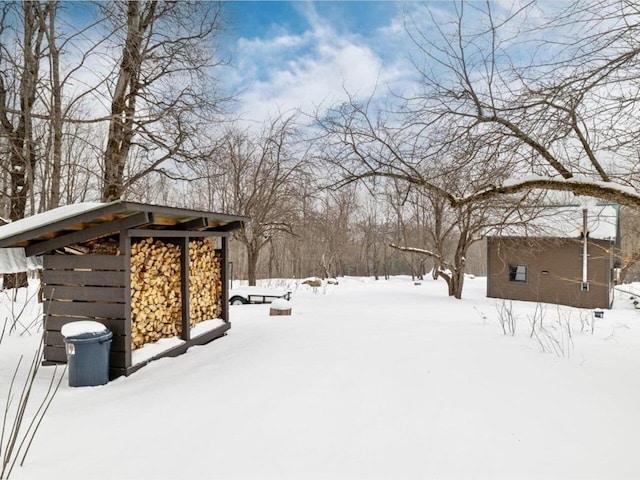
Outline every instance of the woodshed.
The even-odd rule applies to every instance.
[[[229,330],[228,305],[227,254],[229,234],[249,220],[245,217],[202,211],[120,201],[109,203],[84,203],[62,207],[0,227],[0,247],[23,247],[26,256],[42,256],[43,318],[45,332],[44,363],[66,363],[65,346],[59,329],[67,323],[82,320],[95,320],[104,324],[114,333],[110,356],[110,378],[130,374],[157,358],[180,355],[193,345],[202,345],[222,336]]]

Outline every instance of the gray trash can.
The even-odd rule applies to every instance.
[[[104,326],[104,331],[90,331],[82,332],[76,328],[76,332],[67,335],[63,332],[68,364],[68,372],[69,386],[73,387],[86,386],[96,386],[108,383],[109,377],[109,354],[113,333]]]

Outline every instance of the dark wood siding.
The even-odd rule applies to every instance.
[[[48,362],[66,362],[64,340],[60,332],[63,325],[74,321],[93,320],[104,324],[113,334],[110,357],[110,368],[115,371],[123,371],[127,367],[125,354],[130,340],[130,328],[126,329],[126,319],[129,314],[125,300],[126,280],[126,257],[119,255],[45,255],[43,261],[43,279],[45,340],[44,357]]]
[[[67,323],[84,320],[98,321],[106,326],[113,334],[110,353],[110,378],[130,374],[138,369],[141,365],[132,365],[131,346],[131,309],[130,262],[131,238],[139,236],[140,230],[123,231],[120,236],[120,255],[72,255],[52,254],[44,256],[43,267],[43,281],[45,342],[44,353],[45,363],[65,363],[66,359],[64,340],[60,329]],[[222,263],[223,300],[221,316],[226,323],[220,327],[195,338],[190,338],[189,329],[185,329],[185,344],[157,356],[173,356],[183,352],[192,345],[200,345],[224,335],[230,327],[228,320],[228,301],[226,269],[227,247],[227,233],[216,232],[160,231],[153,238],[182,244],[185,251],[182,271],[187,272],[188,252],[184,248],[193,232],[195,237],[221,237],[219,252]],[[188,325],[189,320],[187,312],[182,322]],[[188,304],[183,307],[183,312],[189,311]]]

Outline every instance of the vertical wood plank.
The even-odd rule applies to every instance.
[[[180,262],[181,264],[181,289],[182,311],[182,339],[186,341],[190,341],[190,318],[189,311],[190,301],[189,294],[190,290],[189,285],[189,237],[185,236],[180,242],[181,250]]]
[[[229,287],[228,282],[228,237],[224,235],[221,239],[221,265],[220,267],[222,287],[222,300],[221,311],[222,319],[225,323],[229,323],[229,304],[228,291]]]
[[[124,328],[125,332],[124,367],[128,368],[132,366],[132,329],[131,306],[131,238],[128,229],[119,233],[120,249],[120,255],[124,256],[124,265],[125,285],[124,292],[125,314],[125,324]]]

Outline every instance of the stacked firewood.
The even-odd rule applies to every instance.
[[[111,237],[106,239],[98,239],[89,241],[83,244],[68,245],[56,250],[57,254],[80,255],[120,255],[119,242]]]
[[[153,342],[166,337],[173,337],[179,334],[178,328],[181,324],[180,246],[147,238],[131,245],[131,308],[132,330],[132,348],[138,348],[146,343]]]
[[[190,325],[193,326],[202,321],[219,317],[221,313],[221,307],[222,287],[220,267],[220,256],[216,253],[213,243],[208,239],[194,240],[189,242],[189,261],[190,265],[189,274],[190,299],[189,303]]]
[[[108,238],[89,242],[85,245],[90,249],[88,253],[92,254],[101,255],[119,255],[120,252],[119,247],[119,242],[112,238]]]
[[[131,306],[132,328],[132,348],[138,348],[147,343],[156,341],[161,338],[172,337],[182,334],[182,316],[180,250],[180,246],[147,238],[131,246]],[[221,258],[209,239],[189,241],[189,309],[190,325],[193,326],[202,321],[220,317],[222,306]]]

